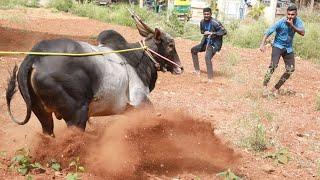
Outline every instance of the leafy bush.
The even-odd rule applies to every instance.
[[[254,19],[256,19],[256,20],[260,18],[260,17],[264,12],[265,6],[262,4],[258,3],[258,4],[251,8],[249,11],[248,15]]]

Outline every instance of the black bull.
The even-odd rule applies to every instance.
[[[161,57],[154,55],[154,59],[160,64],[160,69],[156,68],[155,64],[144,50],[140,50],[121,53],[115,53],[103,55],[74,57],[66,56],[49,56],[27,55],[19,67],[15,66],[9,79],[6,93],[7,105],[10,117],[15,122],[21,125],[26,124],[29,120],[32,112],[36,115],[42,126],[43,133],[53,135],[53,129],[54,127],[52,113],[59,119],[64,119],[68,126],[76,126],[84,130],[89,117],[116,114],[124,111],[128,105],[136,107],[149,102],[147,95],[154,89],[158,70],[169,71],[174,74],[178,74],[182,73],[182,67],[177,53],[175,47],[174,40],[167,34],[158,29],[152,30],[138,26],[139,33],[146,38],[145,43],[147,47],[176,63],[176,65],[169,62],[165,61]],[[129,43],[117,32],[110,30],[100,33],[98,40],[100,44],[99,46],[93,46],[87,43],[68,39],[58,39],[41,41],[32,48],[32,52],[53,52],[76,53],[119,50],[133,48],[142,47],[139,43]],[[27,113],[25,118],[22,122],[15,119],[11,113],[10,104],[13,96],[16,91],[16,81],[27,108]]]

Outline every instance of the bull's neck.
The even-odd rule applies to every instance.
[[[138,75],[145,85],[149,87],[150,92],[154,89],[156,80],[157,80],[157,70],[155,64],[152,60],[146,53],[146,52],[142,50],[137,50],[139,51],[134,51],[136,56],[136,62],[131,64],[130,59],[133,59],[133,57],[129,57],[128,63],[134,67],[135,68]],[[130,48],[137,48],[141,47],[140,42],[136,43],[129,44]],[[152,50],[157,51],[157,48],[153,47],[149,47],[147,42],[147,44],[148,48],[152,48]]]

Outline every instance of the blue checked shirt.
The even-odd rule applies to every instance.
[[[287,23],[286,20],[286,16],[278,21],[265,32],[265,35],[269,36],[274,32],[276,32],[275,38],[273,44],[273,46],[281,49],[286,48],[288,54],[289,53],[293,52],[293,46],[292,48],[293,39],[295,32]],[[298,28],[299,29],[304,29],[303,21],[298,17],[296,17],[293,22],[294,26]]]

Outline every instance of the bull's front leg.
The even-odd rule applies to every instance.
[[[129,105],[135,108],[152,108],[153,110],[153,105],[149,98],[148,99],[149,90],[145,88],[138,88],[131,90],[129,94],[129,101],[130,99]]]

